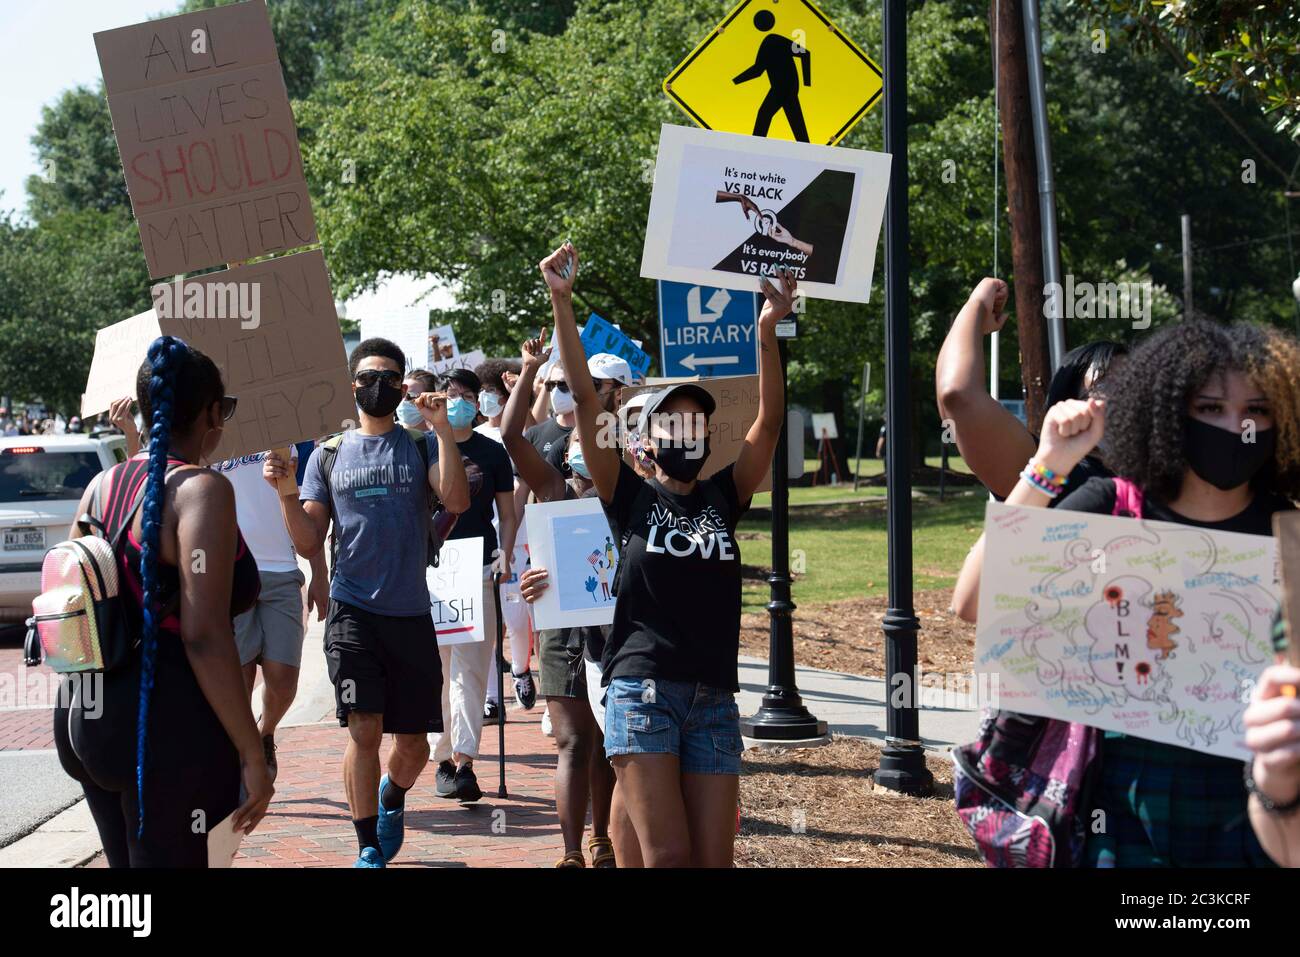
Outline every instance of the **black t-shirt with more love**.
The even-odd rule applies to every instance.
[[[621,546],[614,622],[602,655],[603,685],[615,678],[650,678],[697,683],[738,692],[737,667],[741,605],[741,559],[735,529],[750,502],[739,503],[731,465],[698,483],[688,495],[674,494],[656,481],[644,479],[622,461],[613,499],[603,508]]]

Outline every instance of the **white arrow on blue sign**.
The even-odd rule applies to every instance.
[[[752,375],[757,373],[757,322],[761,299],[758,294],[660,280],[658,284],[661,357],[661,366],[665,377]]]

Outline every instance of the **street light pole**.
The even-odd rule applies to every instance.
[[[920,626],[913,609],[911,489],[910,330],[908,309],[909,235],[908,206],[906,71],[906,0],[884,0],[884,150],[893,157],[886,217],[886,436],[888,576],[888,606],[882,625],[886,649],[886,740],[874,778],[876,785],[909,794],[929,793],[934,785],[919,739],[919,687],[913,687],[917,660],[917,633]],[[895,704],[899,687],[906,692],[901,703]]]
[[[769,615],[769,653],[768,686],[757,713],[740,721],[741,735],[752,739],[769,741],[824,740],[827,734],[827,723],[814,717],[803,704],[797,688],[794,662],[792,616],[795,607],[791,591],[788,506],[789,470],[788,414],[783,414],[781,433],[774,456],[771,498],[772,520],[772,572],[769,578],[770,598],[767,608]],[[779,338],[778,343],[782,382],[787,380],[788,347],[786,338]]]

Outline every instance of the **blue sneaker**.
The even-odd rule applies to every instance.
[[[404,840],[404,806],[388,811],[383,807],[382,796],[379,805],[377,831],[380,845],[379,850],[386,862],[391,862],[400,850]],[[386,773],[381,779],[379,790],[381,797],[385,786],[389,779]]]
[[[361,851],[360,855],[354,864],[354,868],[384,868],[386,865],[385,860],[379,849],[372,847],[366,847]]]

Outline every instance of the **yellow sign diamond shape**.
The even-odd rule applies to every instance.
[[[742,0],[664,81],[663,90],[694,122],[708,129],[832,145],[840,141],[880,98],[883,86],[881,69],[809,0]]]

